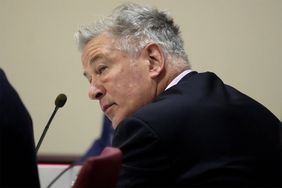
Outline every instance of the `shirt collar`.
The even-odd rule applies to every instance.
[[[186,75],[191,72],[193,71],[190,69],[188,69],[186,70],[181,73],[168,84],[170,85],[167,86],[165,90],[166,90],[175,85]]]

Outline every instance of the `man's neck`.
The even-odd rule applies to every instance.
[[[181,68],[173,66],[175,65],[167,64],[162,74],[157,82],[158,82],[157,89],[156,87],[157,91],[156,92],[157,96],[165,90],[174,79],[178,77],[181,73],[187,70],[190,70],[188,66],[184,66]]]

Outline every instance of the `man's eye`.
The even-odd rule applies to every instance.
[[[98,71],[98,74],[102,74],[107,68],[107,66],[99,66],[98,69],[97,73]]]

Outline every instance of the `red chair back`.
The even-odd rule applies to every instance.
[[[122,152],[117,148],[110,147],[106,147],[99,156],[95,156],[90,158],[86,160],[81,169],[73,186],[73,188],[96,188],[94,187],[101,188],[112,188],[116,186],[117,181],[120,170],[122,158]]]

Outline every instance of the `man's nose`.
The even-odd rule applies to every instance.
[[[89,98],[95,100],[99,100],[103,95],[104,97],[105,91],[104,87],[100,84],[99,84],[96,82],[91,82],[88,95],[89,95]]]

